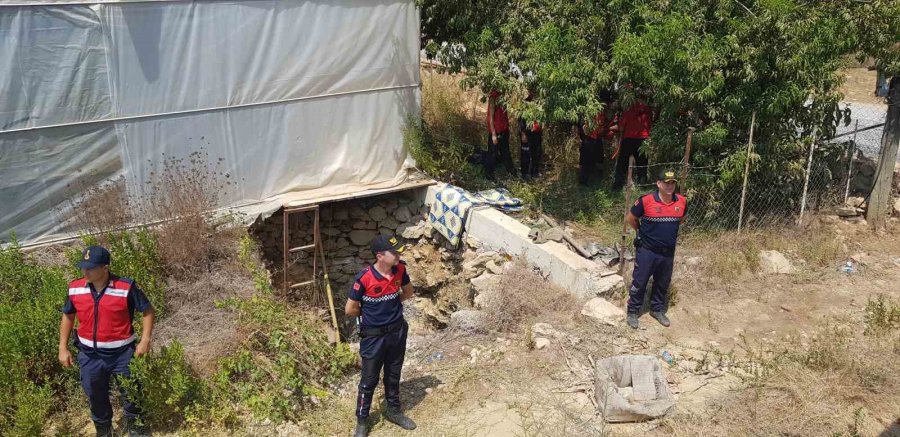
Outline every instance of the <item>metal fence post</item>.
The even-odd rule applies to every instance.
[[[681,176],[678,189],[682,193],[686,192],[686,182],[689,171],[690,163],[690,159],[692,144],[692,136],[695,129],[694,127],[689,127],[688,130],[685,149],[684,157],[682,162],[683,164]]]
[[[802,225],[806,206],[806,202],[811,169],[816,142],[816,138],[818,126],[814,126],[812,133],[811,144],[810,144],[808,160],[803,190],[802,194],[800,215],[798,221],[798,225]]]
[[[856,146],[857,133],[859,126],[859,120],[857,119],[855,123],[854,134],[851,143],[849,157],[848,161],[849,161],[848,167],[846,187],[845,191],[844,202],[846,203],[849,197],[849,190],[851,181],[851,177]]]
[[[742,229],[742,228],[746,194],[748,185],[748,180],[753,141],[753,136],[755,124],[755,110],[752,114],[749,138],[746,155],[744,176],[742,190],[739,212],[739,218],[737,231],[739,235]]]

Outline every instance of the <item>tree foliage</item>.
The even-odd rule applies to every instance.
[[[506,103],[517,114],[551,123],[588,119],[602,107],[601,92],[615,91],[625,106],[641,93],[659,112],[649,152],[658,161],[676,160],[682,156],[686,128],[696,127],[694,165],[717,165],[724,176],[740,173],[752,113],[756,111],[755,141],[758,153],[766,156],[758,170],[788,177],[802,173],[803,140],[816,127],[820,137],[828,138],[848,114],[838,110],[842,77],[840,69],[855,60],[873,59],[887,73],[900,73],[900,2],[889,0],[815,0],[804,2],[789,0],[526,0],[489,2],[454,0],[421,0],[423,47],[452,72],[466,71],[466,86],[500,90]],[[528,87],[535,91],[536,98],[526,103],[523,98]]]

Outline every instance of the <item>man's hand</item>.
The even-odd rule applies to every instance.
[[[496,133],[493,133],[491,139],[492,137],[492,144],[497,145],[498,143],[498,137]]]
[[[148,353],[150,348],[150,346],[149,341],[143,341],[139,342],[137,346],[135,351],[134,356],[139,357],[144,355]]]
[[[59,350],[58,359],[61,365],[65,368],[71,367],[73,364],[73,358],[71,352],[66,348],[60,348]]]

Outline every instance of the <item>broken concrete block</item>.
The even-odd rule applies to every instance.
[[[794,273],[795,269],[789,260],[781,253],[777,251],[761,251],[759,256],[760,258],[760,267],[762,272],[768,274],[789,274]]]
[[[620,308],[614,305],[608,301],[600,297],[596,297],[586,302],[582,309],[581,314],[585,316],[598,321],[602,323],[614,326],[620,324],[625,317],[625,312]]]

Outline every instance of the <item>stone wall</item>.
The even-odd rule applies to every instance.
[[[399,236],[409,229],[417,229],[422,227],[427,208],[423,205],[423,194],[418,190],[324,204],[320,205],[320,221],[321,237],[332,287],[336,294],[344,296],[356,273],[375,260],[370,250],[370,242],[378,234],[390,234]],[[259,220],[251,226],[250,232],[260,243],[276,287],[280,290],[282,279],[283,253],[283,229],[284,217],[281,210],[265,220]],[[290,247],[312,244],[312,213],[307,213],[290,214]],[[312,261],[312,251],[302,251],[295,254],[297,261],[288,270],[289,283],[309,280]]]

